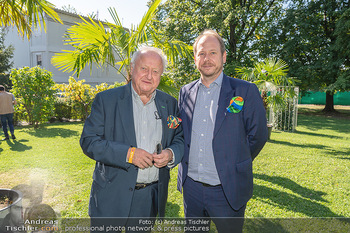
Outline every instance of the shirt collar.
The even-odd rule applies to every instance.
[[[219,76],[211,83],[209,87],[213,87],[214,85],[218,85],[216,86],[221,87],[223,79],[223,72],[221,72]],[[199,84],[202,84],[200,85],[205,86],[202,82],[201,78],[200,80],[199,78]]]

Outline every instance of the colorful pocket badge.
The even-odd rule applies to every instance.
[[[172,115],[169,115],[167,118],[168,128],[172,129],[176,129],[180,124],[182,121],[181,119],[176,117]]]
[[[230,102],[230,104],[227,108],[227,111],[231,113],[238,113],[242,110],[244,103],[244,101],[242,97],[238,96],[237,97],[233,97]]]

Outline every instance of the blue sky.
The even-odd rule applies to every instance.
[[[141,20],[143,16],[148,10],[147,4],[147,0],[47,0],[54,4],[58,9],[62,9],[62,6],[67,6],[69,5],[75,8],[79,14],[87,15],[93,12],[96,13],[98,10],[99,19],[108,21],[113,22],[108,11],[108,7],[112,7],[116,8],[117,12],[122,23],[124,27],[130,27],[132,23],[134,25],[138,24]]]

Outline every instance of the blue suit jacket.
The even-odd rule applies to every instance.
[[[88,156],[96,161],[90,197],[89,214],[92,217],[128,217],[139,168],[126,162],[127,153],[130,146],[137,146],[134,126],[131,83],[124,86],[102,92],[96,95],[95,99],[92,105],[91,113],[85,123],[80,142],[83,152]],[[167,125],[167,117],[170,115],[178,116],[178,109],[176,99],[167,94],[157,90],[155,101],[156,106],[162,121],[162,142],[163,148],[170,148],[174,151],[175,157],[175,164],[178,164],[182,159],[184,147],[183,144],[183,133],[181,125],[176,129],[169,129]],[[169,167],[159,169],[158,195],[158,201],[159,207],[158,212],[159,216],[163,217],[165,213],[165,207],[168,193],[169,173]]]
[[[232,78],[224,75],[218,103],[218,107],[212,143],[215,162],[218,174],[225,194],[232,208],[237,210],[247,203],[252,196],[253,190],[253,183],[252,162],[263,147],[267,140],[267,125],[266,114],[257,86],[242,80]],[[185,151],[183,159],[179,166],[178,179],[178,190],[182,192],[182,187],[187,176],[188,168],[190,145],[191,147],[191,136],[193,117],[199,83],[197,80],[184,86],[180,91],[179,102],[180,117],[182,121],[184,131],[185,147]],[[227,111],[231,99],[237,96],[241,96],[244,100],[243,109],[238,113],[231,113]]]

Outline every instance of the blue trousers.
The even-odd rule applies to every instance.
[[[14,126],[13,119],[14,113],[10,113],[8,114],[4,114],[0,115],[1,117],[1,122],[3,131],[6,138],[10,137],[9,136],[7,126],[8,124],[11,134],[14,135]]]
[[[214,222],[219,233],[237,233],[243,231],[244,216],[246,205],[245,205],[238,210],[235,210],[231,207],[226,198],[221,185],[212,187],[205,186],[201,183],[196,181],[187,176],[183,188],[184,210],[187,221],[188,227],[199,227],[198,223],[203,223],[202,230],[196,232],[208,232],[210,228],[210,219]],[[194,230],[189,228],[189,232]],[[191,226],[191,221],[194,224]]]

